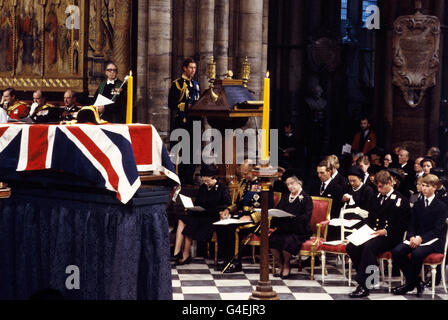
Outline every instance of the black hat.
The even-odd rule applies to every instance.
[[[404,171],[396,168],[388,168],[387,171],[400,182],[402,182],[404,180],[405,176],[399,171]]]
[[[356,166],[351,166],[347,172],[347,177],[351,175],[354,176],[358,176],[362,181],[364,178],[365,174],[362,170],[362,169]]]
[[[219,171],[217,167],[215,165],[211,164],[204,164],[201,166],[200,175],[203,176],[210,177],[214,177],[218,175]]]
[[[100,119],[100,118],[97,107],[95,106],[84,106],[78,111],[77,118],[77,122],[80,123],[87,123],[102,124],[107,123],[107,121]]]

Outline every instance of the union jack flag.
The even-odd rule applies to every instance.
[[[126,125],[113,124],[101,125],[82,124],[74,125],[1,124],[0,125],[0,167],[20,171],[56,169],[75,174],[117,193],[117,198],[123,203],[127,203],[133,196],[141,184],[138,173],[140,171],[164,172],[167,176],[180,185],[179,179],[174,172],[174,167],[162,142],[155,128],[151,125],[142,125],[138,124]]]

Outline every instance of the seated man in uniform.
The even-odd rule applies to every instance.
[[[394,190],[391,174],[388,171],[382,170],[375,175],[375,180],[379,194],[374,199],[367,220],[367,225],[374,230],[375,237],[358,246],[348,242],[346,250],[353,262],[353,265],[356,270],[356,275],[355,279],[358,284],[357,289],[348,295],[351,298],[359,298],[368,296],[370,288],[369,277],[372,273],[371,266],[378,266],[377,256],[384,252],[391,250],[401,242],[408,223],[410,207],[408,202],[398,191]]]
[[[62,111],[60,108],[50,104],[47,104],[45,95],[43,94],[41,90],[36,90],[33,94],[33,102],[29,116],[34,123],[53,123],[61,121],[61,115]]]
[[[261,186],[257,178],[252,176],[252,169],[253,165],[247,161],[239,166],[242,179],[239,184],[237,197],[235,203],[220,212],[220,220],[232,217],[239,218],[240,222],[257,223],[261,220],[261,213],[254,210],[261,207]],[[218,243],[219,257],[224,261],[218,264],[217,270],[221,271],[232,261],[225,271],[227,273],[238,272],[242,270],[241,259],[241,251],[239,248],[239,243],[236,243],[235,231],[239,226],[235,224],[224,225],[216,226],[216,230],[218,239]],[[255,226],[248,228],[239,228],[240,239],[254,230]],[[270,197],[270,208],[272,205],[272,197]],[[236,251],[238,254],[234,260]]]
[[[64,106],[62,116],[62,120],[69,121],[76,119],[77,112],[81,109],[76,103],[76,98],[75,93],[71,90],[70,89],[64,92]]]
[[[28,116],[29,112],[28,106],[23,102],[16,100],[16,91],[12,88],[7,88],[3,93],[2,99],[0,104],[2,108],[6,110],[8,116],[12,119],[19,120]]]

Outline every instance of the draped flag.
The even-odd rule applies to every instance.
[[[153,126],[136,124],[130,125],[113,124],[101,125],[81,124],[77,125],[40,125],[18,124],[0,124],[0,167],[22,171],[56,169],[75,174],[117,193],[117,198],[123,203],[127,203],[133,196],[141,184],[138,173],[140,171],[152,171],[156,174],[163,172],[171,179],[180,184],[179,179],[174,172],[174,166],[170,160],[167,152],[157,132]]]

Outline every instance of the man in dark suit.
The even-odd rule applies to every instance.
[[[376,174],[375,180],[379,194],[374,199],[371,210],[367,219],[367,225],[374,230],[376,237],[358,246],[349,243],[346,248],[347,252],[352,260],[357,272],[355,279],[359,286],[349,296],[352,298],[359,298],[369,296],[369,284],[366,283],[371,271],[369,267],[377,265],[377,256],[386,251],[390,250],[402,241],[404,232],[406,229],[409,216],[409,203],[401,194],[393,189],[392,177],[389,172],[382,170]]]
[[[420,296],[424,289],[424,284],[419,277],[423,262],[426,256],[432,253],[442,253],[444,249],[446,230],[447,207],[435,194],[439,181],[438,177],[429,173],[422,180],[422,192],[424,197],[416,202],[411,210],[411,217],[408,229],[407,237],[409,244],[402,243],[396,246],[392,251],[393,261],[404,273],[406,280],[405,285],[394,288],[392,292],[396,295],[403,295],[417,287],[417,295]],[[422,245],[433,240],[439,239],[428,245]]]
[[[331,214],[331,218],[339,218],[341,206],[341,203],[343,192],[342,188],[331,178],[331,169],[328,161],[324,160],[318,164],[317,168],[317,172],[320,182],[312,186],[310,194],[313,196],[330,198],[333,200],[332,205]],[[334,227],[330,226],[328,230],[327,240],[334,240],[339,239],[339,227]]]
[[[331,170],[331,179],[335,181],[342,189],[343,192],[347,192],[350,186],[346,177],[345,177],[338,171],[340,167],[339,158],[335,155],[330,155],[325,158],[329,165]]]

